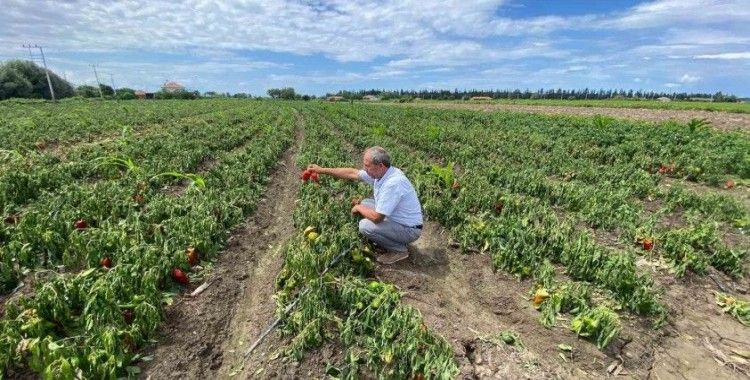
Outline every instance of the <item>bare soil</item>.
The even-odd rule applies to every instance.
[[[693,119],[706,119],[714,127],[721,130],[738,130],[750,132],[750,114],[731,113],[727,112],[694,110],[641,109],[635,108],[587,107],[561,106],[527,105],[488,104],[426,103],[410,103],[401,106],[409,106],[450,109],[466,109],[490,112],[495,111],[509,111],[558,115],[567,115],[590,116],[600,115],[624,119],[632,119],[653,122],[663,122],[671,120],[685,123]]]
[[[750,350],[750,333],[747,328],[725,313],[716,305],[713,292],[719,290],[709,277],[688,274],[682,279],[675,279],[673,275],[663,272],[661,276],[655,275],[657,281],[665,290],[664,301],[670,308],[668,335],[655,347],[653,363],[650,374],[654,379],[689,379],[700,378],[733,379],[750,377],[750,362],[735,353]],[[710,274],[728,286],[732,286],[732,280],[713,269]]]

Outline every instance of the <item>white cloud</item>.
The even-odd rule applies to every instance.
[[[684,74],[679,80],[680,83],[694,83],[700,80],[700,77],[696,76],[693,76],[688,74]]]
[[[565,17],[557,16],[544,16],[517,20],[505,18],[493,20],[489,27],[496,35],[508,35],[512,36],[532,34],[540,34],[549,33],[563,29],[585,29],[591,26],[599,17],[595,15],[586,15],[584,16]]]
[[[700,59],[710,59],[731,60],[750,59],[750,52],[734,52],[730,53],[707,54],[697,55],[693,58]]]
[[[672,27],[680,23],[687,23],[694,25],[725,24],[731,22],[750,22],[750,8],[746,0],[663,0],[639,4],[618,17],[603,20],[599,22],[599,27],[612,27],[620,29],[632,29],[666,27]]]
[[[307,3],[274,1],[244,2],[221,1],[213,2],[197,1],[171,2],[167,1],[93,2],[79,0],[60,4],[53,2],[38,3],[18,2],[7,4],[0,21],[10,33],[0,37],[0,42],[16,43],[21,35],[45,41],[62,49],[80,51],[116,49],[147,49],[173,51],[218,51],[228,49],[263,50],[307,55],[320,53],[342,62],[371,60],[378,57],[407,54],[415,49],[426,50],[428,46],[447,42],[438,34],[477,35],[491,22],[493,12],[503,1],[464,1],[454,0],[438,4],[421,1],[340,1]],[[37,20],[30,21],[27,15],[36,15]]]
[[[726,30],[718,30],[714,28],[683,28],[670,28],[665,35],[661,37],[662,42],[668,45],[679,44],[702,45],[717,45],[740,44],[745,44],[750,43],[750,30],[746,30],[748,33],[742,33],[737,30],[732,31]]]
[[[675,88],[680,86],[680,84],[676,83],[665,83],[664,86],[668,88]]]
[[[78,81],[94,80],[87,64],[97,60],[103,71],[114,72],[116,81],[138,88],[168,78],[220,90],[225,73],[237,83],[253,83],[256,89],[266,85],[305,83],[312,87],[336,84],[351,86],[379,81],[418,81],[433,85],[444,83],[454,87],[498,85],[513,86],[628,86],[637,77],[644,83],[660,83],[669,77],[673,85],[693,83],[706,84],[718,76],[740,75],[750,56],[750,7],[745,0],[652,0],[615,13],[563,16],[551,14],[524,18],[502,17],[504,8],[517,5],[509,0],[386,0],[276,1],[186,0],[178,3],[161,0],[101,1],[3,0],[0,15],[0,59],[25,56],[20,42],[39,42],[48,47],[52,65]],[[587,33],[566,34],[570,29]]]

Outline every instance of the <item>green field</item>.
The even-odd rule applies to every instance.
[[[235,228],[253,214],[283,153],[297,146],[297,165],[360,166],[359,152],[372,145],[383,146],[414,183],[429,220],[447,231],[443,244],[456,243],[449,255],[484,255],[494,271],[510,276],[492,280],[525,287],[522,303],[554,338],[527,335],[528,347],[511,344],[510,350],[537,352],[542,368],[589,366],[586,355],[558,358],[555,339],[579,338],[576,349],[617,360],[611,346],[676,324],[674,288],[688,292],[734,330],[750,323],[750,306],[734,297],[722,315],[709,290],[692,284],[712,273],[726,283],[747,284],[750,214],[747,191],[750,180],[750,138],[745,134],[671,123],[660,126],[602,118],[572,118],[513,113],[370,106],[366,104],[231,100],[164,101],[29,103],[0,103],[0,272],[0,293],[5,303],[0,324],[0,374],[34,373],[49,378],[112,378],[137,376],[144,349],[151,345],[171,303],[209,278]],[[455,378],[461,371],[457,349],[404,295],[420,291],[376,279],[372,248],[359,236],[349,199],[367,195],[368,187],[323,177],[319,183],[288,184],[299,187],[292,217],[297,234],[286,237],[281,252],[285,263],[276,278],[276,308],[285,345],[279,354],[293,362],[317,355],[318,348],[330,343],[344,354],[319,371],[342,378]],[[700,109],[749,112],[748,105],[611,101],[531,101],[512,104]],[[632,373],[642,375],[649,364],[633,364]],[[679,337],[702,333],[674,328]],[[538,347],[550,344],[555,355],[547,355]],[[460,301],[483,308],[482,299]],[[343,259],[326,272],[330,264],[343,251]],[[319,236],[302,233],[310,225]],[[199,253],[200,267],[188,253]],[[664,340],[655,338],[647,344],[660,345]]]
[[[652,100],[631,100],[623,99],[601,100],[568,100],[538,99],[534,100],[518,99],[494,99],[490,101],[454,101],[449,103],[467,104],[466,103],[525,105],[546,106],[582,107],[602,107],[625,108],[661,109],[676,110],[692,110],[719,111],[737,113],[750,113],[750,103],[719,103],[692,101],[679,101],[663,102]]]

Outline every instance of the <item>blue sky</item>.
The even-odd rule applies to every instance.
[[[174,80],[198,91],[245,92],[263,96],[269,88],[291,86],[299,92],[318,95],[343,89],[410,89],[615,88],[665,91],[710,92],[721,91],[750,97],[750,0],[691,0],[623,1],[423,0],[379,1],[354,0],[328,1],[161,1],[36,1],[2,0],[0,19],[0,60],[29,57],[23,43],[43,44],[50,67],[76,85],[96,83],[90,64],[96,64],[103,80],[113,78],[116,86],[156,91],[165,80]]]

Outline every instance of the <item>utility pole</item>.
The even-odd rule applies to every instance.
[[[98,74],[96,70],[96,66],[95,64],[91,64],[89,65],[93,68],[95,75],[101,99],[104,100],[103,93],[101,89],[101,84],[99,80]]]
[[[50,91],[51,97],[53,101],[56,101],[55,96],[54,90],[52,85],[49,73],[49,71],[46,64],[46,60],[44,55],[42,46],[35,45],[31,46],[30,44],[28,45],[21,45],[24,47],[29,49],[30,55],[33,62],[33,55],[31,55],[31,49],[32,47],[37,48],[39,48],[45,71],[46,77]]]
[[[22,45],[23,47],[28,48],[29,52],[30,60],[32,61],[34,60],[33,55],[31,49],[32,46],[30,44],[28,45],[24,45],[26,44]]]
[[[113,80],[113,76],[111,73],[110,76],[113,92],[113,96],[116,100],[116,90],[115,85]]]

